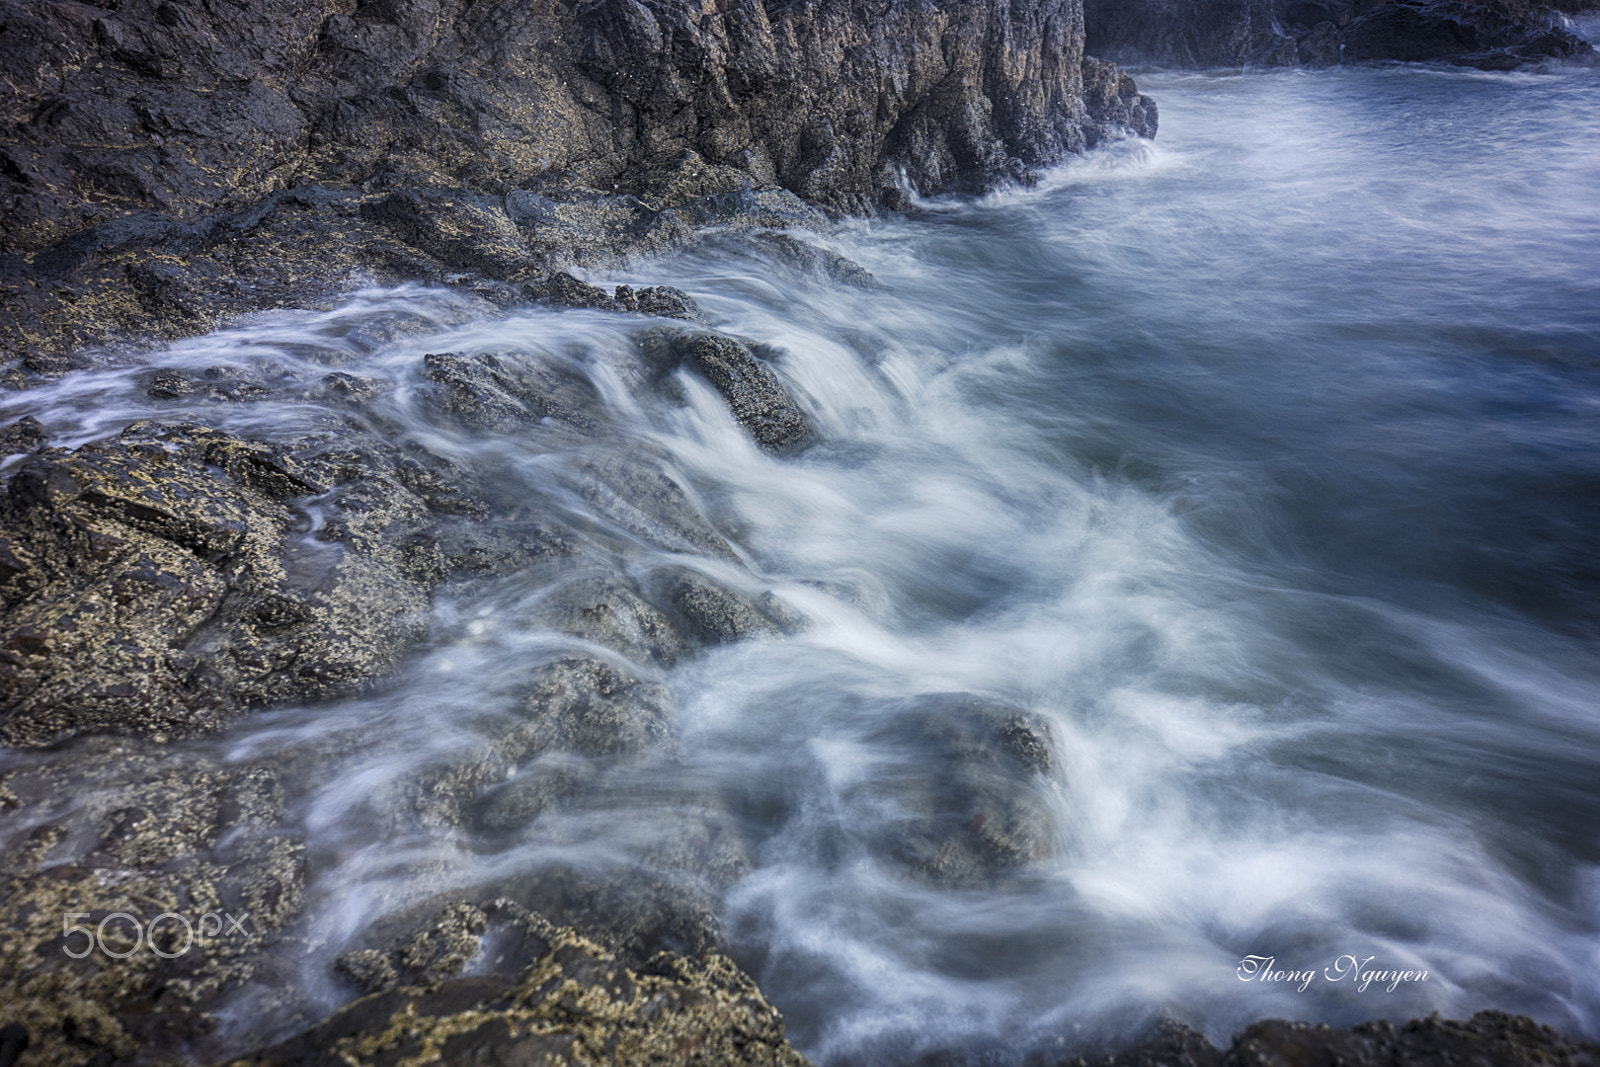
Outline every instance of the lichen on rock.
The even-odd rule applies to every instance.
[[[808,1062],[785,1040],[781,1017],[746,975],[727,958],[715,955],[695,958],[662,952],[632,970],[597,944],[509,901],[496,901],[480,911],[487,937],[500,946],[489,974],[390,989],[361,998],[311,1030],[234,1063],[368,1065],[480,1062],[557,1062],[578,1065],[632,1065],[741,1064],[801,1067]]]

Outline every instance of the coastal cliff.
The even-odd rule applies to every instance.
[[[0,138],[1,346],[47,362],[90,342],[196,333],[239,311],[310,304],[360,271],[391,279],[470,271],[483,278],[524,281],[556,264],[625,256],[750,213],[713,197],[784,190],[831,211],[865,212],[904,205],[908,195],[987,190],[1122,132],[1154,135],[1155,105],[1113,68],[1083,56],[1082,5],[1074,0],[914,3],[515,0],[477,4],[448,0],[242,4],[133,1],[106,7],[8,0],[1,15],[0,66],[8,73]]]

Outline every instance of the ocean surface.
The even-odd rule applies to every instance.
[[[797,236],[863,264],[885,287],[867,291],[799,270],[735,234],[592,281],[679,285],[721,330],[764,343],[821,431],[813,448],[779,459],[757,450],[706,384],[684,372],[666,393],[640,392],[617,369],[648,320],[595,311],[468,314],[459,295],[418,287],[361,292],[335,312],[271,315],[148,357],[176,367],[340,369],[394,381],[387,414],[442,456],[501,469],[533,513],[557,517],[644,582],[653,568],[688,565],[753,594],[767,590],[808,622],[797,634],[713,649],[668,668],[637,666],[672,692],[679,753],[609,773],[605,801],[505,832],[386,836],[372,799],[429,760],[471,748],[495,714],[509,715],[529,668],[575,646],[530,621],[533,604],[574,576],[547,567],[439,596],[433,633],[395,687],[355,701],[257,714],[194,747],[243,761],[340,737],[294,798],[294,826],[311,844],[304,996],[319,1011],[352,997],[330,966],[375,918],[439,889],[520,878],[558,861],[649,876],[663,784],[689,782],[735,816],[751,862],[716,898],[725,943],[785,1014],[793,1042],[824,1065],[911,1062],[933,1051],[1002,1064],[1033,1048],[1114,1048],[1170,1017],[1218,1039],[1268,1015],[1336,1023],[1504,1008],[1595,1039],[1600,1024],[1600,68],[1575,66],[1528,74],[1396,66],[1312,72],[1141,75],[1162,111],[1159,139],[1117,143],[1047,174],[1037,188],[920,202],[912,215]],[[1049,722],[1055,762],[1030,785],[1050,815],[1050,855],[985,885],[941,886],[913,876],[879,845],[900,815],[873,782],[940,781],[945,757],[890,727],[925,695],[960,692],[1030,710]],[[431,421],[417,402],[425,351],[553,352],[593,381],[623,428],[599,440],[470,433]],[[605,456],[654,457],[737,549],[738,562],[652,547],[574,486],[580,466]],[[143,397],[137,371],[109,369],[0,401],[0,422],[29,411],[71,445],[174,410]],[[318,414],[305,401],[185,409],[243,434],[287,434]],[[286,1035],[245,997],[229,1031],[238,1044]],[[1348,963],[1412,976],[1360,983]]]

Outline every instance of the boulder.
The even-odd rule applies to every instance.
[[[811,422],[774,371],[743,342],[724,335],[700,332],[687,332],[646,339],[647,349],[662,370],[681,364],[690,366],[708,380],[727,402],[735,418],[765,450],[775,453],[791,452],[806,443],[814,434]]]

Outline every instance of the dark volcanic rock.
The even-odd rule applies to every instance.
[[[651,347],[664,350],[666,361],[686,363],[700,373],[722,394],[736,418],[762,447],[773,452],[789,451],[804,443],[813,434],[811,423],[772,369],[744,343],[723,335],[707,333],[681,333]]]
[[[600,288],[581,281],[564,272],[557,272],[540,284],[525,287],[525,293],[534,299],[565,307],[607,310],[626,310],[625,306],[611,294]]]
[[[617,286],[614,293],[608,293],[603,288],[580,281],[565,272],[557,272],[540,282],[523,286],[523,294],[537,301],[565,307],[634,312],[654,316],[694,320],[701,318],[698,306],[685,292],[670,286],[656,286],[635,288],[625,285]]]
[[[907,191],[984,190],[1091,145],[1119,127],[1151,135],[1155,114],[1127,80],[1094,76],[1096,104],[1085,101],[1081,0],[954,0],[934,5],[623,0],[619,2],[418,0],[351,5],[345,0],[280,1],[225,7],[131,0],[103,9],[60,0],[0,0],[0,65],[8,84],[0,132],[0,348],[48,362],[81,345],[119,337],[169,337],[204,331],[242,310],[315,304],[356,275],[462,282],[500,302],[509,292],[484,285],[667,246],[704,227],[812,225],[816,217],[794,194],[846,212],[904,205]]]
[[[11,844],[0,886],[0,1022],[27,1026],[31,1056],[22,1062],[64,1066],[131,1057],[141,1049],[177,1049],[211,1031],[223,1001],[251,982],[281,983],[286,973],[271,955],[304,903],[305,850],[283,830],[284,798],[278,774],[267,764],[224,762],[127,739],[93,738],[72,748],[69,758],[15,771],[0,779],[0,814],[29,821],[24,836],[15,825],[3,827]],[[86,952],[87,940],[100,930],[111,953]],[[149,939],[135,951],[134,921],[139,919]],[[64,919],[82,928],[64,937]]]
[[[675,318],[694,321],[703,319],[698,306],[684,291],[670,286],[652,286],[635,289],[624,285],[618,285],[615,298],[626,310],[652,316]]]
[[[1154,136],[1158,121],[1157,103],[1151,98],[1138,93],[1133,80],[1114,65],[1092,57],[1085,57],[1083,61],[1084,100],[1090,114],[1096,121],[1095,130],[1127,129],[1148,136]],[[1099,143],[1097,137],[1090,143]]]
[[[667,551],[706,554],[734,562],[739,557],[723,536],[711,525],[684,487],[668,471],[665,455],[652,456],[642,448],[636,460],[653,459],[657,462],[624,462],[615,458],[598,458],[582,466],[583,481],[576,487],[588,504],[636,538]]]
[[[434,258],[446,268],[480,272],[493,277],[515,280],[535,270],[536,264],[520,230],[505,210],[503,198],[468,196],[445,192],[406,190],[361,205],[360,216],[391,229],[400,240]]]
[[[531,353],[505,354],[484,353],[468,356],[452,353],[432,353],[424,356],[424,375],[434,388],[425,396],[424,407],[453,421],[475,427],[496,430],[509,430],[548,419],[584,433],[594,432],[599,423],[600,401],[590,382],[553,362]]]
[[[755,235],[751,242],[773,254],[776,258],[801,272],[818,274],[851,287],[867,290],[882,289],[881,285],[871,273],[853,261],[784,233],[765,232]]]
[[[1229,1067],[1432,1067],[1446,1064],[1465,1067],[1589,1067],[1600,1064],[1600,1044],[1570,1039],[1525,1017],[1484,1010],[1465,1022],[1444,1020],[1435,1015],[1398,1026],[1388,1022],[1363,1023],[1348,1030],[1275,1020],[1258,1021],[1234,1036],[1230,1048],[1218,1050],[1201,1035],[1181,1025],[1168,1025],[1157,1039],[1106,1058],[1061,1060],[1039,1055],[1028,1058],[1029,1067]]]
[[[1326,65],[1361,60],[1442,61],[1501,70],[1529,62],[1589,54],[1591,46],[1557,26],[1548,9],[1525,0],[1486,0],[1480,4],[1448,0],[1392,0],[1373,4],[1359,0],[1085,0],[1087,46],[1090,52],[1126,62],[1150,62],[1180,66],[1245,66]]]
[[[1343,30],[1344,57],[1349,60],[1382,59],[1408,61],[1444,60],[1485,69],[1511,69],[1524,63],[1589,53],[1591,47],[1560,28],[1481,5],[1444,0],[1431,3],[1391,3],[1363,13]]]
[[[746,639],[778,636],[784,628],[749,597],[715,582],[700,572],[682,568],[674,568],[656,576],[666,600],[683,620],[686,631],[697,640],[710,645],[727,644]]]
[[[591,656],[573,655],[540,668],[524,696],[522,714],[511,721],[485,724],[483,742],[400,787],[410,800],[407,806],[429,824],[459,825],[483,793],[538,756],[555,752],[581,757],[629,757],[656,750],[674,750],[669,693],[661,684],[644,680]],[[520,804],[502,789],[495,818],[503,824],[534,816],[569,790],[586,784],[590,774],[580,764],[570,764],[570,781],[551,781],[536,775],[531,785],[536,803]],[[616,612],[606,609],[607,622]]]
[[[521,1],[486,6],[451,0],[359,5],[282,0],[226,9],[129,0],[108,11],[57,0],[37,4],[6,0],[0,64],[13,78],[7,130],[1,137],[5,245],[35,250],[125,211],[156,211],[184,218],[249,204],[288,186],[318,182],[471,190],[497,196],[557,175],[599,189],[629,184],[691,151],[706,161],[696,187],[630,189],[681,200],[773,181],[818,202],[855,211],[875,205],[901,172],[921,192],[980,187],[1082,148],[1093,121],[1081,101],[1082,16],[1074,0],[960,0],[934,5],[715,3],[657,0],[588,4]],[[414,192],[377,209],[404,226],[416,222]],[[467,226],[481,238],[498,224],[481,217]]]
[[[548,593],[540,605],[540,614],[556,629],[580,639],[609,647],[636,663],[670,665],[685,651],[684,640],[660,611],[640,598],[626,583],[610,577],[588,577],[569,582]]]
[[[30,451],[47,440],[47,435],[39,421],[31,416],[24,417],[0,429],[0,456],[13,455]]]

